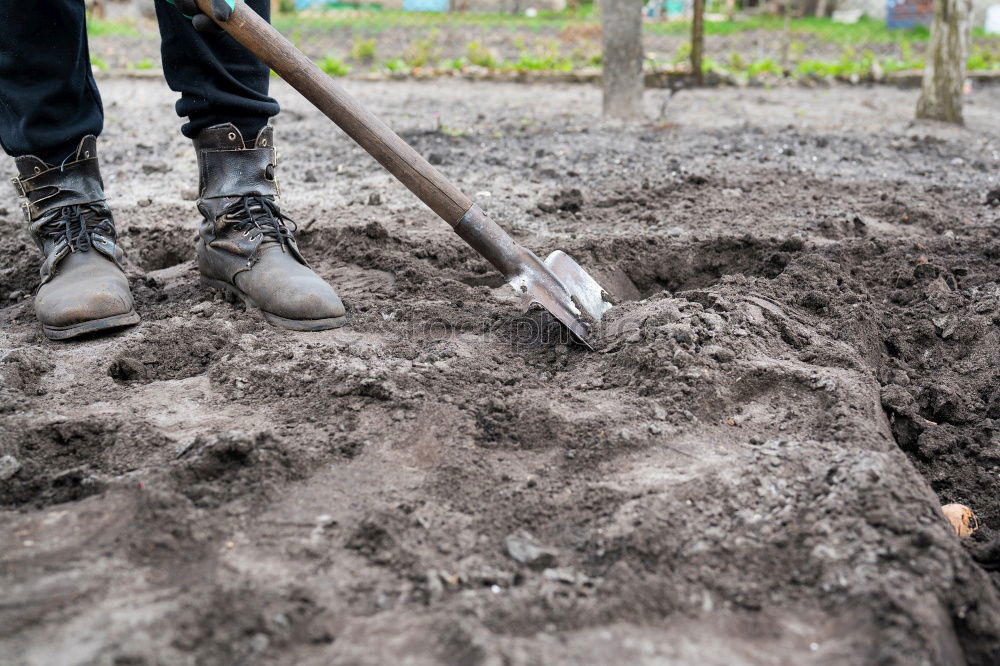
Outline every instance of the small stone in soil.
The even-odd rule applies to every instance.
[[[516,561],[533,569],[541,570],[555,566],[557,560],[556,551],[541,544],[531,535],[524,531],[518,531],[506,537],[505,544],[508,554]]]
[[[149,175],[155,173],[164,173],[170,171],[170,166],[164,162],[158,162],[156,163],[150,163],[144,164],[140,167],[144,174]]]
[[[0,458],[0,480],[5,481],[11,478],[20,470],[22,465],[17,459],[10,455],[5,455]]]

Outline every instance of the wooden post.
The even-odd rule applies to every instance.
[[[643,116],[642,104],[644,85],[643,73],[642,20],[642,0],[601,0],[603,44],[603,112],[606,117],[625,119],[637,119]]]
[[[964,124],[962,109],[966,61],[969,50],[970,32],[971,0],[936,0],[934,20],[932,26],[930,44],[923,76],[921,93],[917,105],[916,118],[938,120],[958,124]]]
[[[691,42],[691,67],[696,85],[701,86],[703,82],[703,75],[702,66],[704,43],[704,0],[693,0],[693,12]]]

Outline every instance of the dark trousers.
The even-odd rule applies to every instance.
[[[58,164],[74,150],[81,138],[89,134],[99,135],[103,127],[103,108],[89,60],[84,0],[0,0],[0,144],[10,156],[34,155],[51,164]],[[156,0],[164,75],[171,89],[182,94],[176,105],[177,114],[188,119],[180,131],[191,139],[206,127],[227,122],[233,122],[250,140],[279,110],[277,102],[268,96],[269,69],[226,34],[208,34],[195,31],[190,21],[164,0]],[[247,5],[269,20],[270,0],[246,0]]]

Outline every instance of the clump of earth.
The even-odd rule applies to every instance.
[[[968,98],[966,129],[910,122],[916,93],[889,89],[683,91],[668,102],[648,92],[649,123],[623,126],[602,122],[596,88],[443,82],[350,83],[351,89],[538,254],[565,248],[600,279],[618,303],[594,331],[593,351],[575,343],[541,311],[519,312],[517,296],[444,225],[284,84],[274,84],[285,110],[276,120],[284,209],[298,221],[300,245],[319,273],[336,284],[349,309],[348,327],[321,333],[286,332],[200,288],[193,259],[195,164],[171,111],[172,94],[155,81],[102,81],[108,120],[100,153],[142,323],[116,335],[59,345],[43,338],[30,306],[39,261],[12,194],[0,206],[0,588],[0,662],[20,664],[372,664],[783,663],[994,664],[1000,660],[1000,233],[997,187],[1000,90],[985,87]],[[978,514],[979,530],[960,541],[939,510],[946,503],[963,503]]]

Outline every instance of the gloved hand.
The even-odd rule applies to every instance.
[[[195,29],[205,32],[222,32],[222,28],[210,17],[202,12],[194,0],[166,0],[173,4],[186,16],[190,18]],[[235,0],[211,0],[212,12],[217,20],[222,21],[228,20],[234,10]]]

